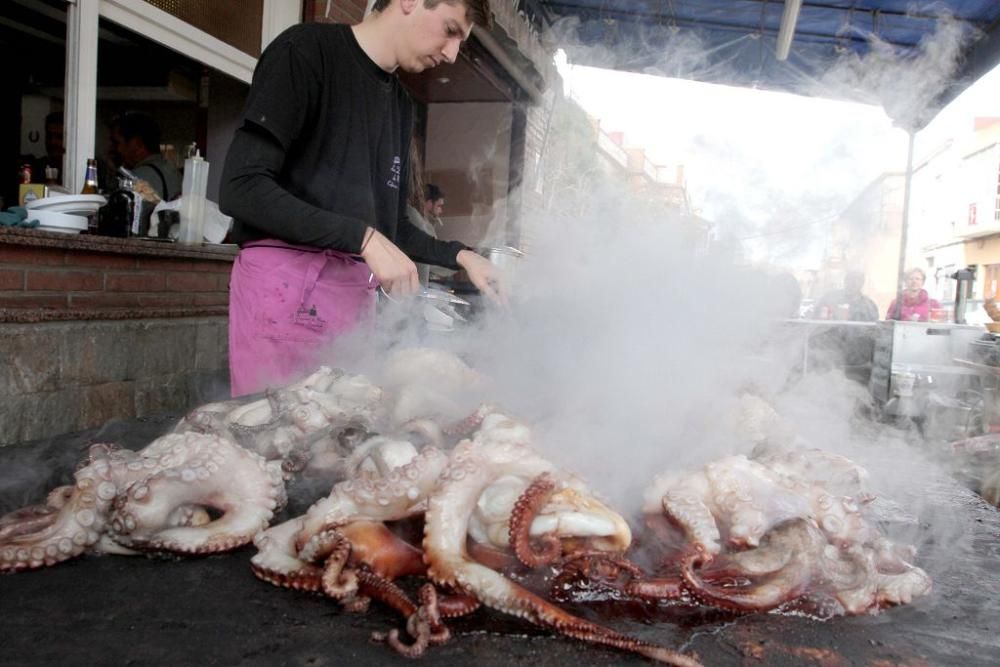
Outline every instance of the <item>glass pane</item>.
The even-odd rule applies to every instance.
[[[3,100],[0,109],[0,207],[17,205],[20,193],[19,182],[30,171],[30,180],[35,183],[46,183],[46,166],[49,170],[50,182],[57,183],[61,178],[64,145],[62,133],[63,87],[65,76],[65,59],[66,15],[64,2],[35,0],[31,2],[6,1],[0,4],[0,48],[7,58],[7,66],[0,68],[0,86]]]
[[[196,142],[203,156],[213,164],[209,172],[209,199],[217,201],[217,186],[223,160],[246,97],[247,85],[113,22],[101,18],[98,58],[96,150],[102,189],[115,188],[118,166],[134,171],[137,163],[152,160],[119,130],[122,117],[139,115],[145,125],[154,124],[159,146],[142,146],[149,152],[160,152],[162,160],[182,171],[187,147]],[[165,188],[172,179],[147,171],[147,177],[153,180],[153,189]]]

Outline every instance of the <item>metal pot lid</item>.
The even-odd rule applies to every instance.
[[[469,306],[469,302],[449,292],[439,289],[423,287],[413,296],[422,299],[431,304],[451,304]],[[391,296],[380,284],[378,289],[391,303],[399,303],[406,300]]]
[[[493,253],[509,255],[520,258],[524,256],[524,252],[516,248],[509,246],[500,246],[496,247],[490,247],[480,248],[479,252],[486,254]]]
[[[456,304],[457,305],[469,305],[471,303],[447,291],[434,288],[423,288],[416,296],[431,302]]]

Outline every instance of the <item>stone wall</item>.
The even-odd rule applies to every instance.
[[[29,441],[98,426],[115,419],[128,419],[166,411],[177,412],[207,401],[228,397],[227,301],[229,273],[236,249],[223,246],[185,247],[145,240],[66,235],[0,228],[0,446]]]
[[[0,445],[14,444],[98,426],[115,419],[126,419],[168,411],[175,411],[228,396],[227,320],[224,316],[168,319],[144,319],[0,324]]]

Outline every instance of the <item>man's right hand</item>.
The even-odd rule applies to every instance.
[[[370,226],[366,231],[365,240],[362,247],[361,255],[384,290],[394,297],[409,296],[418,293],[420,286],[416,265],[394,244],[389,239]]]

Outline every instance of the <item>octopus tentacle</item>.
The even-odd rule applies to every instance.
[[[47,505],[31,505],[11,512],[0,518],[0,543],[16,537],[37,533],[51,526],[59,516],[59,506]]]
[[[391,581],[365,568],[359,568],[356,573],[359,589],[367,596],[383,603],[400,613],[404,618],[408,618],[417,612],[418,607],[413,603],[402,589]]]
[[[576,639],[636,653],[656,661],[680,667],[701,667],[702,664],[697,659],[667,648],[658,646],[616,633],[595,632],[577,623],[567,627],[559,627],[560,632]],[[601,626],[595,626],[602,631],[605,631]]]
[[[351,553],[351,543],[337,528],[329,528],[312,537],[298,553],[298,560],[318,565],[323,562],[323,570],[320,581],[322,591],[334,599],[341,600],[351,598],[357,591],[357,578],[354,572],[346,567]]]
[[[114,448],[98,444],[91,447],[89,463],[80,467],[75,474],[76,482],[74,486],[57,489],[58,493],[51,496],[58,506],[35,506],[14,511],[0,519],[0,571],[18,571],[52,565],[78,556],[97,544],[105,527],[108,510],[121,485],[129,482],[130,474],[124,464],[136,456],[130,452],[126,454]]]
[[[574,599],[574,591],[578,590],[590,595],[594,588],[593,583],[598,582],[606,587],[623,592],[626,596],[633,598],[661,600],[680,597],[683,592],[679,578],[672,579],[647,579],[640,568],[625,558],[599,552],[582,552],[565,559],[559,568],[559,572],[553,579],[550,588],[550,597],[558,601],[566,601]]]
[[[415,627],[414,634],[414,642],[407,646],[400,638],[400,632],[396,629],[392,629],[386,634],[376,632],[371,634],[374,641],[384,641],[398,653],[404,657],[415,658],[423,655],[430,643],[430,630],[426,625]]]
[[[353,569],[346,567],[350,554],[351,546],[349,541],[341,534],[333,529],[319,534],[320,552],[325,552],[326,559],[322,579],[322,588],[327,595],[335,599],[341,600],[349,598],[355,595],[358,589],[358,579]]]
[[[489,607],[505,612],[583,640],[632,651],[671,664],[689,666],[698,664],[696,660],[669,649],[648,644],[570,614],[502,576],[498,573],[471,560],[466,550],[466,537],[473,508],[484,489],[503,475],[514,474],[523,477],[534,477],[552,470],[552,464],[540,458],[526,447],[507,440],[479,447],[469,442],[461,443],[454,452],[451,464],[442,476],[438,489],[429,499],[425,520],[424,550],[431,580],[435,583],[468,591]]]
[[[250,542],[257,533],[266,528],[274,513],[285,500],[283,480],[277,463],[269,465],[262,457],[218,436],[192,433],[166,435],[160,439],[170,451],[161,459],[162,469],[135,483],[116,499],[110,522],[111,537],[128,548],[186,553],[209,553],[230,550]],[[213,508],[222,513],[220,517],[202,525],[170,525],[178,507],[195,505]]]
[[[440,645],[450,640],[450,631],[441,621],[442,616],[440,611],[438,594],[433,585],[428,583],[423,585],[419,592],[421,605],[417,612],[408,622],[408,629],[415,623],[426,624],[429,630],[429,640],[432,645]]]
[[[675,600],[683,597],[687,591],[682,580],[678,577],[666,577],[662,578],[644,579],[628,582],[625,586],[625,593],[631,597],[649,600]]]
[[[531,525],[537,514],[551,497],[556,487],[551,475],[543,473],[530,484],[516,502],[510,517],[510,544],[519,561],[527,567],[536,568],[554,563],[561,555],[561,544],[558,537],[550,533],[542,536],[536,540],[542,544],[542,549],[536,549],[532,542],[530,533]]]
[[[230,413],[228,429],[233,435],[239,438],[256,434],[275,429],[285,421],[283,402],[275,390],[268,388],[265,392],[264,400],[254,402]],[[256,417],[248,423],[241,423],[240,419],[252,415]],[[266,402],[266,412],[264,406]]]
[[[475,596],[467,593],[453,593],[445,595],[438,593],[437,602],[437,609],[441,617],[448,618],[456,618],[470,614],[480,608],[481,604]]]
[[[404,644],[400,638],[398,630],[391,630],[387,635],[373,634],[374,639],[385,639],[390,646],[399,653],[407,657],[420,657],[429,645],[437,645],[447,642],[450,638],[450,630],[441,623],[441,615],[438,606],[438,599],[436,591],[431,584],[426,584],[420,588],[421,606],[407,618],[407,631],[415,641],[409,645]]]
[[[703,573],[695,568],[699,561],[697,556],[688,557],[682,562],[681,575],[686,589],[698,601],[735,612],[758,612],[772,610],[805,594],[812,579],[814,554],[825,546],[825,539],[809,521],[795,520],[781,525],[768,534],[761,546],[751,550],[717,558]],[[738,578],[733,577],[733,572],[740,573]],[[711,579],[720,583],[710,583]]]
[[[300,559],[295,550],[295,539],[301,528],[301,518],[297,518],[285,522],[260,533],[253,539],[258,551],[251,559],[251,568],[256,577],[275,585],[298,590],[317,592],[322,590],[322,569]]]
[[[483,403],[475,411],[464,418],[450,425],[443,429],[445,435],[459,438],[467,436],[477,430],[481,425],[485,417],[498,411],[496,405]]]

